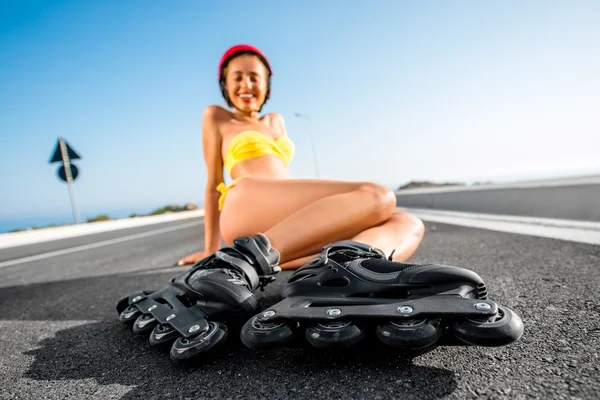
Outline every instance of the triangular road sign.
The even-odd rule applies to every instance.
[[[50,160],[49,162],[50,164],[56,162],[62,162],[63,160],[60,145],[60,139],[59,139],[56,145],[53,155]],[[65,145],[67,150],[68,157],[70,160],[77,159],[81,159],[81,157],[69,146],[67,142],[63,139],[65,141]]]

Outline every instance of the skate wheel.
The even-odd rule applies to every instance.
[[[269,348],[279,347],[288,343],[295,337],[298,324],[291,324],[284,322],[278,322],[266,323],[258,321],[257,315],[245,322],[240,333],[241,340],[245,346],[252,349]]]
[[[167,324],[157,324],[154,328],[150,335],[149,339],[150,345],[158,345],[166,343],[174,340],[178,337],[178,333],[171,325]]]
[[[380,341],[387,345],[394,347],[420,349],[433,345],[442,335],[443,331],[440,327],[440,323],[439,319],[435,319],[431,320],[427,319],[417,320],[396,320],[377,326],[376,331],[376,335]]]
[[[227,328],[222,322],[208,322],[208,328],[192,338],[179,337],[173,344],[170,353],[171,358],[176,361],[180,361],[192,358],[201,353],[206,353],[215,349],[226,342],[228,332]]]
[[[121,312],[119,316],[119,320],[121,323],[128,324],[132,323],[136,320],[135,319],[139,317],[141,313],[138,308],[133,305],[130,305]]]
[[[523,333],[524,329],[523,323],[520,317],[511,310],[505,307],[498,305],[498,314],[487,319],[465,319],[457,321],[450,326],[450,330],[455,337],[468,344],[477,346],[494,347],[506,345],[511,343],[519,339]]]
[[[144,333],[149,331],[153,329],[159,322],[150,314],[140,314],[135,321],[133,327],[133,331],[137,333]]]
[[[305,329],[305,336],[308,342],[315,347],[319,348],[342,347],[349,347],[357,344],[367,336],[366,330],[348,321],[323,321]]]

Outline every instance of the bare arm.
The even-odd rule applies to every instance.
[[[273,113],[271,119],[272,126],[281,134],[285,136],[287,136],[287,131],[284,119],[281,115],[277,113]]]
[[[223,181],[223,163],[221,153],[221,136],[217,125],[219,110],[217,106],[209,106],[204,110],[202,129],[202,138],[204,157],[207,169],[207,179],[205,191],[205,213],[204,217],[205,221],[205,254],[211,254],[217,251],[220,247],[220,228],[219,224],[220,212],[218,209],[218,201],[220,194],[216,189],[217,185]]]

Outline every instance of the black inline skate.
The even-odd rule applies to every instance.
[[[475,272],[459,267],[431,264],[421,265],[392,262],[380,251],[364,244],[352,241],[342,241],[323,248],[319,257],[298,269],[281,289],[283,300],[249,319],[241,329],[241,339],[246,346],[253,349],[293,346],[306,340],[313,346],[320,348],[353,346],[366,338],[375,336],[386,345],[402,348],[421,349],[435,344],[493,346],[507,345],[519,339],[524,329],[521,318],[511,310],[487,299],[487,290],[483,281]]]
[[[116,306],[120,321],[126,324],[133,324],[133,331],[142,334],[150,333],[149,340],[152,345],[173,342],[170,353],[172,359],[177,361],[191,358],[215,349],[226,341],[228,333],[227,325],[223,322],[243,322],[260,311],[259,303],[253,293],[258,288],[262,289],[269,283],[275,280],[275,275],[281,271],[278,252],[271,247],[267,238],[261,234],[249,237],[241,237],[235,240],[233,246],[222,248],[214,254],[198,262],[185,272],[171,279],[166,287],[157,291],[146,291],[133,294],[120,300]]]

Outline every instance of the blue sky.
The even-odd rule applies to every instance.
[[[266,1],[103,1],[5,1],[0,4],[0,193],[0,220],[71,214],[67,186],[56,178],[57,164],[47,164],[58,137],[62,135],[83,158],[76,162],[81,174],[73,187],[83,216],[113,210],[145,212],[168,203],[202,202],[205,177],[200,134],[201,110],[209,104],[223,104],[216,81],[216,66],[221,53],[233,43],[252,43],[265,51],[274,69],[273,95],[264,112],[281,112],[298,151],[290,169],[297,178],[314,178],[315,174],[309,131],[315,136],[321,179],[370,180],[393,188],[412,180],[457,181],[494,180],[600,171],[600,72],[600,1],[506,1],[496,2],[456,1],[338,0]],[[308,113],[313,123],[294,117],[294,112]]]

